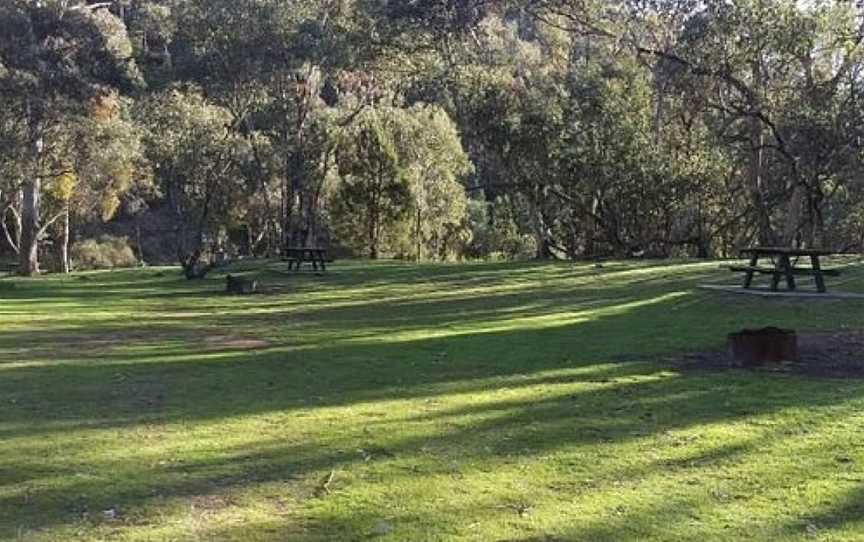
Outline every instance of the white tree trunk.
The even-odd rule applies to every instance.
[[[70,232],[70,212],[69,205],[67,202],[63,218],[63,222],[61,230],[61,238],[59,248],[59,254],[60,272],[66,274],[70,272],[69,246]]]
[[[38,246],[38,239],[40,228],[40,204],[41,180],[36,176],[23,187],[23,198],[21,228],[21,237],[19,257],[19,274],[29,276],[39,273]]]

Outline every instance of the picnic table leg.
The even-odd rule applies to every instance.
[[[779,267],[775,267],[775,269],[772,275],[771,288],[772,291],[778,291],[782,272]]]
[[[796,286],[793,272],[793,268],[789,256],[783,255],[780,259],[780,264],[785,275],[787,284],[789,290],[792,291],[796,290]]]
[[[751,286],[754,274],[754,271],[748,270],[745,275],[744,286],[745,289],[749,289]],[[749,266],[751,269],[756,267],[759,257],[757,253],[752,253]]]
[[[811,255],[811,263],[818,291],[821,293],[825,293],[827,291],[821,269],[818,255]]]

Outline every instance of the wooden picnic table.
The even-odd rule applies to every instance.
[[[836,276],[840,274],[839,270],[829,269],[822,269],[819,257],[831,255],[833,251],[818,249],[800,249],[784,247],[753,247],[741,251],[742,256],[749,256],[749,264],[745,266],[731,266],[730,270],[734,272],[743,272],[745,275],[743,288],[750,289],[755,274],[768,274],[772,276],[771,291],[777,291],[782,278],[784,277],[788,290],[795,291],[797,286],[794,277],[804,275],[814,277],[818,292],[823,293],[827,291],[824,280],[824,276]],[[797,260],[803,257],[809,259],[811,263],[810,267],[797,267]],[[757,264],[762,256],[771,259],[772,265],[761,267]]]
[[[311,263],[314,270],[318,272],[319,264],[321,271],[326,271],[327,250],[319,247],[287,247],[284,259],[288,261],[289,265],[289,270],[293,269],[300,270],[301,265],[305,262]]]

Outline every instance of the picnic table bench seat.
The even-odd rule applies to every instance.
[[[729,267],[730,271],[745,273],[743,288],[750,289],[754,275],[771,275],[771,290],[777,291],[779,284],[784,277],[789,291],[796,290],[795,276],[814,276],[818,292],[823,294],[827,291],[824,279],[825,276],[838,276],[841,272],[836,269],[822,269],[819,258],[831,254],[833,252],[819,249],[800,249],[789,247],[753,247],[741,251],[741,256],[749,256],[749,265],[733,265]],[[811,262],[811,267],[797,267],[797,259],[805,256]],[[773,266],[758,266],[759,257],[769,257]]]
[[[728,268],[734,272],[753,272],[759,274],[782,274],[783,272],[776,269],[778,268],[761,267],[742,265],[733,265]],[[807,268],[793,267],[791,271],[796,275],[815,275],[816,271],[811,268]],[[841,271],[837,269],[822,269],[818,271],[823,275],[830,276],[841,276]]]

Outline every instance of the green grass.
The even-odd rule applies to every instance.
[[[864,303],[857,301],[796,302],[725,296],[694,289],[700,282],[732,280],[714,263],[646,262],[605,265],[537,264],[412,265],[337,263],[325,277],[286,275],[276,263],[230,270],[257,274],[268,293],[245,297],[222,296],[223,274],[198,283],[183,281],[175,270],[151,269],[0,281],[0,540],[103,540],[142,541],[197,540],[282,541],[382,540],[393,541],[863,540],[864,531],[864,381],[820,379],[767,372],[677,372],[667,359],[679,351],[721,347],[727,331],[769,324],[805,329],[864,328]],[[864,291],[864,270],[854,266],[843,278],[845,290]]]

